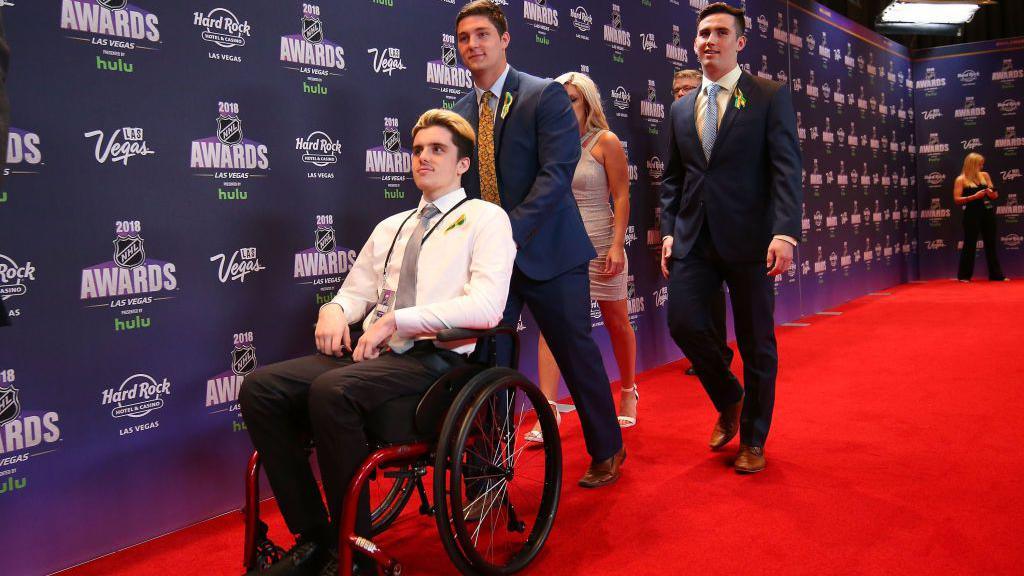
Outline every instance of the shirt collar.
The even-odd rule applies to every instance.
[[[731,93],[735,88],[742,73],[741,69],[738,64],[734,69],[720,78],[717,82],[713,82],[705,76],[703,76],[701,90],[705,91],[710,84],[716,83],[727,93]]]
[[[490,92],[499,99],[500,99],[505,82],[510,69],[510,65],[506,63],[506,67],[503,72],[489,89]],[[474,83],[474,88],[476,95],[476,100],[479,105],[479,103],[485,90],[481,88]]]
[[[465,189],[460,187],[442,196],[432,203],[442,214],[450,210],[463,199],[467,196]],[[421,211],[429,203],[422,195],[416,212]]]

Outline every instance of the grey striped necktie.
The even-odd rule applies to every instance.
[[[406,245],[401,265],[394,310],[415,306],[416,300],[418,261],[422,240],[430,219],[441,212],[432,204],[426,204],[420,212],[418,224],[413,231]]]
[[[706,159],[709,160],[712,152],[717,135],[718,123],[718,111],[717,94],[721,88],[719,84],[713,83],[706,88],[706,103],[701,136],[702,144]]]

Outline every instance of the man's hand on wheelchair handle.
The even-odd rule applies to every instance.
[[[375,322],[371,326],[359,339],[353,350],[353,361],[358,362],[370,359],[377,358],[384,347],[391,337],[397,330],[396,320],[393,312],[388,312]]]
[[[344,311],[339,304],[324,305],[320,310],[315,332],[316,349],[327,356],[342,356],[346,350],[352,349],[349,327]]]

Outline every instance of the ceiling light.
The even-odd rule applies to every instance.
[[[933,24],[963,24],[970,21],[979,7],[977,4],[967,3],[952,3],[946,2],[938,3],[906,2],[897,0],[884,9],[880,17],[880,21],[886,23]]]

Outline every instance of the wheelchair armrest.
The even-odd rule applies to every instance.
[[[490,329],[476,329],[456,328],[446,329],[441,331],[436,334],[436,340],[440,342],[446,342],[462,340],[475,339],[499,335],[512,335],[516,334],[516,328],[513,326],[504,326],[500,325]]]

